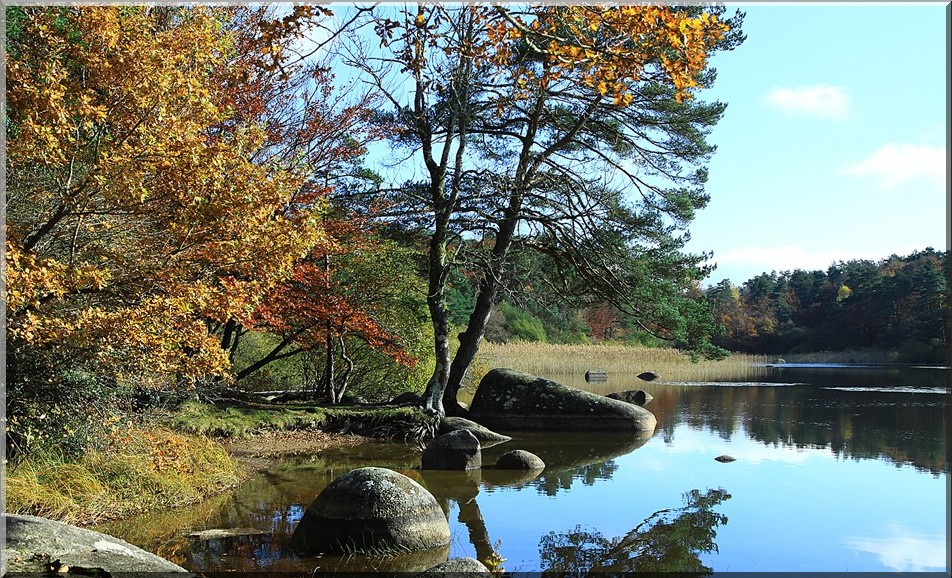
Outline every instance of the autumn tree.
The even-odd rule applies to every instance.
[[[729,26],[718,7],[607,6],[536,6],[517,11],[502,7],[417,6],[376,18],[377,30],[390,53],[374,60],[365,53],[352,60],[391,101],[394,119],[405,127],[396,141],[420,153],[426,178],[402,188],[399,195],[409,215],[415,207],[432,217],[426,225],[430,238],[429,300],[436,338],[437,369],[428,387],[427,404],[438,411],[460,412],[454,396],[477,350],[503,278],[514,239],[528,236],[572,277],[588,284],[605,299],[638,319],[646,330],[706,349],[702,332],[689,328],[687,306],[677,306],[684,283],[704,277],[700,256],[682,255],[684,227],[706,200],[702,187],[706,174],[702,166],[714,148],[704,142],[706,133],[722,114],[725,105],[694,102],[691,92],[714,81],[706,62],[711,51],[731,48],[741,41],[738,15]],[[444,295],[448,272],[466,235],[481,238],[486,251],[475,256],[481,272],[475,307],[451,367]],[[642,197],[635,208],[627,198],[633,193]]]
[[[292,35],[262,37],[261,23],[271,21],[257,9],[213,7],[61,6],[10,8],[7,68],[6,298],[9,384],[14,396],[32,394],[71,368],[83,368],[112,383],[135,375],[138,383],[191,385],[215,375],[228,377],[228,358],[220,330],[231,320],[248,315],[268,290],[293,272],[295,263],[323,239],[321,216],[328,161],[360,152],[349,136],[360,115],[357,110],[334,108],[328,76],[315,69],[303,85],[307,93],[272,90],[274,45],[293,42]]]

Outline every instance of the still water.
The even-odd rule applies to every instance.
[[[419,571],[451,557],[469,556],[485,559],[496,552],[509,572],[551,571],[554,576],[590,570],[763,571],[867,571],[948,572],[948,531],[950,370],[934,367],[785,365],[750,368],[724,376],[678,374],[650,383],[619,375],[598,383],[586,383],[581,376],[549,376],[561,382],[600,394],[639,387],[655,397],[646,406],[659,420],[653,435],[570,434],[507,432],[514,440],[483,450],[483,464],[493,464],[499,455],[512,449],[526,449],[540,456],[548,466],[538,477],[487,470],[475,473],[419,471],[420,451],[406,445],[375,443],[288,461],[228,493],[190,509],[150,515],[100,528],[196,571]],[[331,480],[356,467],[385,466],[416,479],[433,493],[447,512],[452,536],[451,548],[388,559],[320,557],[300,559],[287,550],[287,540],[309,503]],[[208,539],[187,534],[208,529],[237,529],[238,536]],[[713,459],[723,454],[737,459],[726,464]]]

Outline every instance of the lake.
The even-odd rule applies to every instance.
[[[512,449],[526,449],[542,457],[548,467],[537,477],[484,470],[477,473],[419,471],[420,453],[414,446],[372,443],[289,460],[226,494],[185,510],[157,513],[96,528],[125,539],[195,571],[418,571],[451,557],[500,555],[505,571],[576,575],[587,570],[788,571],[858,572],[863,571],[948,572],[948,533],[950,369],[938,367],[787,364],[775,366],[753,366],[727,376],[693,375],[690,368],[650,383],[621,375],[587,384],[581,376],[549,376],[563,383],[602,394],[625,389],[643,389],[655,398],[645,406],[659,419],[654,435],[507,432],[514,440],[483,450],[483,464],[493,464],[499,455]],[[370,465],[392,468],[426,485],[448,513],[452,538],[450,548],[387,559],[327,557],[300,559],[287,550],[287,540],[307,506],[330,481],[352,469]],[[186,533],[218,528],[242,529],[237,537],[203,539]],[[728,463],[714,460],[723,454],[736,459]]]

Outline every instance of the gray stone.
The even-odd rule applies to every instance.
[[[34,516],[5,514],[6,540],[3,553],[7,574],[21,573],[42,574],[51,570],[66,573],[80,573],[106,575],[121,573],[163,573],[190,576],[184,568],[115,537],[63,523]]]
[[[470,418],[493,429],[568,431],[653,431],[657,424],[656,416],[642,407],[562,385],[552,381],[509,369],[493,369],[484,376],[474,396],[470,410]]]
[[[440,436],[433,440],[424,451],[422,457],[422,469],[451,470],[468,470],[481,468],[481,446],[479,440],[471,431],[463,429],[451,432]]]
[[[523,450],[514,450],[501,455],[496,462],[495,470],[540,470],[545,468],[545,464],[541,458],[530,452]]]
[[[454,558],[428,569],[416,576],[442,576],[453,575],[457,576],[468,575],[490,575],[488,568],[476,559],[468,557],[462,558]]]
[[[732,462],[737,460],[733,457],[728,455],[722,455],[715,458],[714,459],[719,462],[723,463],[727,463]]]
[[[637,390],[629,390],[610,393],[606,397],[642,406],[651,401],[654,397],[644,391],[636,389]]]
[[[309,555],[319,553],[366,553],[383,554],[424,550],[448,545],[450,541],[449,526],[442,510],[433,495],[412,479],[399,473],[383,468],[370,467],[354,470],[335,479],[316,498],[305,513],[291,537],[291,547],[302,554]]]
[[[440,419],[439,434],[445,434],[460,430],[468,430],[478,439],[482,448],[490,447],[511,440],[511,437],[497,433],[473,421],[460,417],[444,417]]]

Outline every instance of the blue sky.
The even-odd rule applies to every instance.
[[[903,255],[926,248],[947,249],[947,55],[947,5],[934,3],[915,5],[850,4],[834,5],[744,4],[746,42],[732,52],[718,54],[711,60],[719,75],[713,89],[698,96],[728,102],[727,112],[710,137],[719,148],[710,165],[709,204],[692,223],[689,251],[713,251],[717,267],[707,283],[729,279],[737,285],[762,272],[825,269],[834,262],[855,259],[879,260],[893,254]]]

